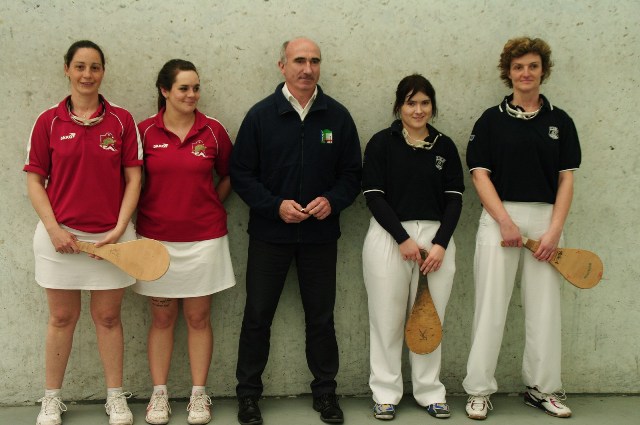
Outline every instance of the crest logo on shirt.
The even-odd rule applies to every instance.
[[[559,138],[559,132],[558,128],[554,126],[550,126],[549,129],[549,137],[555,140],[558,140]]]
[[[68,135],[64,135],[60,137],[60,140],[70,140],[74,138],[76,134],[75,132],[70,132]]]
[[[471,134],[469,140],[469,142],[473,141],[475,137],[475,134]]]
[[[332,144],[333,142],[333,135],[332,130],[328,129],[323,129],[325,130],[321,130],[321,143],[324,144]]]
[[[206,147],[203,141],[202,140],[198,140],[192,143],[192,154],[196,156],[206,158]]]
[[[435,165],[438,170],[442,170],[443,166],[446,161],[446,159],[440,156],[436,156],[435,161],[436,159],[436,161]]]
[[[100,135],[100,147],[105,150],[114,151],[112,152],[117,152],[115,139],[112,133],[107,133],[103,135]]]

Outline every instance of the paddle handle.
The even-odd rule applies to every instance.
[[[524,236],[522,236],[523,246],[528,249],[532,252],[536,252],[540,244],[540,240],[530,239]],[[505,242],[501,240],[501,246],[504,247],[506,246]]]
[[[538,249],[540,245],[540,241],[539,240],[529,239],[528,238],[523,236],[522,238],[524,247],[535,253]]]
[[[81,241],[76,240],[75,242],[78,247],[79,250],[86,253],[90,254],[95,255],[96,249],[95,244],[93,243]]]
[[[80,251],[102,258],[112,263],[122,269],[121,265],[119,263],[121,254],[118,248],[118,244],[106,244],[99,247],[96,247],[95,243],[80,241],[76,241],[76,245],[77,245]],[[126,272],[128,270],[123,270]]]
[[[117,244],[105,244],[100,247],[96,247],[95,243],[80,241],[75,241],[80,251],[103,258],[111,262],[118,260],[120,256],[120,254],[117,248]]]

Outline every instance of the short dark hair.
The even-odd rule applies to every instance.
[[[437,114],[436,94],[435,90],[430,82],[426,78],[421,75],[416,73],[405,77],[398,84],[396,91],[396,97],[393,109],[393,115],[397,118],[399,118],[399,112],[406,99],[418,93],[423,93],[430,98],[432,107],[432,117],[436,118]]]
[[[509,73],[512,61],[529,53],[537,54],[541,57],[542,67],[541,85],[550,75],[553,64],[551,57],[551,48],[545,41],[539,38],[519,37],[510,40],[506,43],[500,56],[498,67],[500,71],[500,77],[509,88],[514,87],[509,77]]]
[[[105,57],[103,52],[101,48],[95,43],[89,40],[80,40],[73,43],[69,48],[64,56],[65,66],[69,67],[73,58],[79,49],[84,48],[88,48],[96,50],[99,54],[101,58],[102,67],[105,68]]]
[[[181,71],[193,71],[198,74],[196,67],[192,62],[181,59],[172,59],[165,63],[159,72],[156,82],[156,86],[158,91],[158,111],[159,111],[166,106],[166,100],[162,93],[161,88],[170,91],[178,73]]]

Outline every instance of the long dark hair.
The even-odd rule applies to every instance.
[[[72,60],[77,51],[82,48],[90,48],[96,50],[100,55],[103,69],[105,66],[105,59],[104,54],[101,48],[95,43],[89,40],[80,40],[73,43],[69,48],[67,52],[64,56],[64,61],[66,66],[69,67]]]
[[[162,93],[161,88],[170,91],[177,75],[181,71],[193,71],[198,74],[196,67],[192,62],[180,59],[172,59],[166,62],[159,72],[157,78],[156,85],[158,92],[158,111],[159,111],[166,106],[166,100]]]

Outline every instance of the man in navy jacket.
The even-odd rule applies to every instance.
[[[323,92],[319,86],[321,54],[317,43],[305,38],[297,38],[284,43],[278,65],[285,79],[272,94],[252,107],[241,125],[232,155],[231,168],[232,187],[250,207],[248,259],[246,278],[246,302],[239,344],[236,391],[239,402],[238,420],[243,425],[263,423],[257,401],[263,390],[261,376],[267,363],[269,352],[270,328],[291,262],[295,259],[306,324],[306,350],[307,362],[314,377],[310,387],[314,398],[313,406],[325,423],[343,423],[343,416],[335,392],[339,360],[333,317],[336,289],[337,240],[340,236],[339,213],[354,201],[360,190],[361,160],[360,144],[355,124],[346,108]]]

